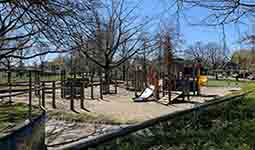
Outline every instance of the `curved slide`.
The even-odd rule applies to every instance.
[[[151,85],[152,86],[147,87],[141,94],[141,95],[133,99],[135,103],[136,102],[143,102],[144,101],[153,95],[155,87]]]

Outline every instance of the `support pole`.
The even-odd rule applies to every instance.
[[[82,82],[81,85],[81,89],[80,93],[81,91],[80,101],[80,105],[81,109],[85,109],[84,104],[84,97],[85,99],[84,92],[84,82]]]
[[[84,92],[85,85],[84,81],[85,83],[84,78],[84,73],[82,73],[82,80],[80,90],[81,90],[80,93],[80,107],[81,109],[85,109],[84,102],[85,95]]]
[[[187,93],[187,97],[189,101],[190,99],[190,87],[186,87]],[[190,78],[186,77],[185,78],[186,83],[190,84],[189,83],[189,79]],[[189,84],[189,86],[190,86],[190,85]]]
[[[61,98],[64,98],[64,86],[65,76],[65,72],[63,69],[61,72]]]
[[[74,110],[74,94],[73,83],[74,81],[72,77],[71,82],[71,90],[70,99],[71,97],[70,102],[70,108],[73,112]]]
[[[87,77],[86,79],[85,76],[87,74],[83,73],[82,75],[83,81],[83,98],[84,100],[86,96],[85,93],[86,95],[86,90],[85,90],[88,85]]]
[[[165,79],[165,74],[163,72],[163,79],[162,77],[163,81],[162,79],[163,84],[162,87],[163,97],[165,97],[165,86],[166,88]]]
[[[56,98],[56,85],[55,81],[52,81],[52,106],[55,110],[57,108],[56,105],[55,96]]]
[[[103,99],[103,84],[102,73],[101,70],[99,74],[100,78],[100,99]]]
[[[200,71],[201,66],[202,65],[198,64],[197,69],[197,75],[196,73],[197,81],[197,95],[200,96],[200,85],[199,80],[201,72],[200,73],[201,69]]]
[[[171,98],[171,79],[169,77],[168,82],[168,96],[169,104],[171,104],[172,103]]]
[[[135,88],[134,86],[135,90],[135,97],[137,97],[138,96],[137,91],[137,70],[135,70],[135,72],[134,77],[135,75],[134,80]]]
[[[80,83],[81,87],[80,88],[80,98],[84,100],[85,96],[84,91],[85,85],[84,81],[85,83],[84,78],[84,77],[82,74],[82,81]]]
[[[195,93],[196,89],[196,75],[195,70],[195,66],[193,63],[192,68],[192,72],[193,84],[192,82],[193,90],[193,95],[196,95],[196,91]]]
[[[42,81],[42,105],[45,109],[45,83],[46,82]]]
[[[31,122],[32,118],[32,74],[30,70],[29,72],[29,119]]]
[[[128,90],[129,88],[129,82],[130,78],[129,71],[127,71],[126,82],[126,86]]]
[[[117,85],[118,87],[117,83],[118,85],[117,76],[117,70],[115,70],[115,92],[113,93],[117,94]]]
[[[36,72],[38,71],[34,72],[34,77],[35,81],[34,90],[35,96],[39,97],[37,96],[39,95],[38,88],[38,72]]]
[[[91,76],[90,80],[91,84],[91,98],[93,101],[94,97],[94,93],[93,80],[94,73],[92,73]]]
[[[167,68],[168,72],[168,96],[169,104],[171,104],[172,103],[171,98],[171,83],[172,85],[171,80],[172,82],[171,73],[171,65],[169,62],[167,66],[168,66],[168,70]]]
[[[41,106],[41,86],[40,75],[40,71],[37,71],[38,77],[38,94],[39,106]]]
[[[9,103],[12,103],[12,98],[11,93],[12,95],[12,89],[11,76],[11,72],[10,67],[7,73],[8,73],[8,84],[9,96],[10,94],[9,99]]]

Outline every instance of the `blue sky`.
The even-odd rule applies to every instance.
[[[181,16],[180,21],[180,29],[182,37],[185,41],[182,48],[184,49],[188,46],[198,41],[205,43],[210,42],[215,42],[223,45],[223,40],[222,27],[218,27],[198,26],[191,25],[188,23],[197,23],[203,18],[208,16],[208,11],[200,8],[194,10],[190,10],[184,14],[187,14],[188,21]],[[154,32],[158,29],[160,20],[163,20],[170,23],[174,25],[176,22],[176,17],[173,15],[176,10],[176,7],[172,7],[169,9],[170,6],[173,2],[173,0],[127,0],[128,4],[132,5],[139,3],[138,10],[137,8],[137,13],[143,17],[147,16],[152,19],[153,23],[148,30],[150,32]],[[238,44],[238,40],[240,37],[237,26],[233,24],[225,25],[226,43],[231,52],[232,52],[241,47],[243,47],[243,45]],[[242,34],[248,31],[251,31],[251,25],[245,26],[239,26],[240,33]],[[46,60],[52,59],[58,55],[51,54],[46,56]]]
[[[189,24],[192,23],[199,23],[200,20],[208,16],[208,11],[204,9],[198,8],[194,9],[196,10],[189,10],[189,11],[185,13],[187,18],[188,18],[188,22],[182,15],[180,18],[180,30],[183,37],[186,42],[184,43],[184,47],[188,47],[187,46],[192,44],[197,41],[201,41],[205,43],[210,42],[216,42],[220,44],[223,44],[223,37],[222,26],[217,27],[201,26],[196,26]],[[156,20],[154,21],[159,23],[160,19],[165,20],[167,20],[163,18],[168,18],[167,21],[175,23],[177,19],[173,16],[172,16],[176,10],[176,8],[172,6],[172,9],[167,9],[171,4],[172,0],[143,0],[139,10],[140,12],[141,13],[147,16],[152,17]],[[240,47],[244,46],[237,43],[241,35],[246,32],[252,30],[250,29],[250,25],[246,26],[241,25],[240,24],[238,28],[236,24],[232,24],[228,25],[225,25],[226,42],[228,47],[230,48],[232,52]],[[239,29],[241,34],[237,33]]]

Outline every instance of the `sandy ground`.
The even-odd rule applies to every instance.
[[[85,96],[84,105],[87,110],[91,113],[107,116],[116,120],[120,122],[132,122],[143,121],[176,111],[185,109],[190,108],[205,102],[214,98],[226,95],[230,93],[234,90],[239,90],[239,88],[217,87],[203,87],[201,90],[201,94],[205,96],[197,96],[191,97],[190,102],[186,99],[185,103],[181,103],[168,105],[164,105],[168,102],[168,97],[163,97],[158,101],[141,102],[137,103],[133,102],[132,98],[135,96],[134,92],[128,91],[124,88],[118,87],[118,94],[104,95],[104,98],[102,99],[99,98],[99,89],[97,86],[94,90],[94,95],[95,99],[93,101],[90,97],[90,88],[85,88]],[[60,90],[57,90],[56,95],[56,103],[57,109],[52,109],[52,95],[48,94],[46,97],[46,109],[54,111],[65,111],[70,112],[70,100],[60,98]],[[12,99],[18,102],[28,102],[28,94],[24,95],[18,96]],[[78,98],[75,102],[75,110],[78,112],[87,112],[80,108],[80,101]],[[39,102],[39,98],[34,96],[33,97],[33,104],[38,106]],[[172,97],[174,97],[176,92],[172,92]],[[5,99],[8,100],[8,98]]]
[[[131,121],[143,121],[176,111],[185,109],[193,107],[199,104],[212,99],[216,97],[223,96],[227,94],[231,93],[232,90],[240,90],[237,88],[209,88],[205,87],[201,89],[201,94],[207,96],[203,97],[191,97],[191,99],[185,103],[181,103],[169,105],[164,105],[168,99],[168,97],[161,98],[158,102],[152,101],[148,102],[134,103],[132,99],[134,96],[134,92],[127,91],[123,88],[118,88],[118,95],[110,95],[104,96],[103,100],[85,100],[85,106],[89,111],[98,113],[99,114],[103,114],[124,122]],[[173,97],[175,92],[173,92],[172,95]]]
[[[169,105],[165,105],[166,100],[167,102],[168,97],[163,97],[157,102],[154,101],[137,103],[133,102],[134,92],[127,91],[123,88],[118,87],[118,95],[106,95],[103,100],[99,99],[99,88],[94,89],[95,100],[90,99],[90,88],[86,88],[85,91],[86,94],[84,103],[86,109],[95,114],[107,116],[119,122],[123,122],[124,125],[111,125],[91,123],[77,122],[73,122],[61,120],[56,120],[54,119],[48,120],[46,127],[47,137],[47,145],[58,146],[57,143],[66,143],[81,139],[82,138],[88,138],[92,136],[95,136],[101,133],[109,132],[112,130],[125,126],[125,122],[126,123],[139,122],[154,118],[163,115],[183,110],[194,107],[205,102],[213,99],[216,97],[220,97],[229,94],[234,90],[241,90],[238,88],[229,88],[225,87],[223,88],[203,87],[201,90],[201,94],[206,96],[199,97],[197,96],[191,97],[190,101],[185,101],[185,103],[178,103]],[[57,109],[53,109],[51,105],[52,99],[50,93],[46,98],[46,109],[53,111],[63,111],[70,112],[69,106],[71,101],[64,99],[60,99],[60,90],[57,90],[56,101]],[[28,102],[28,96],[26,95],[15,97],[15,101],[24,102]],[[75,110],[78,112],[87,112],[80,108],[80,100],[75,100]],[[37,97],[33,96],[33,104],[38,105],[39,102]],[[54,147],[49,147],[50,149],[54,149]]]

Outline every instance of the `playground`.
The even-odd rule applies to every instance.
[[[126,89],[119,87],[118,88],[119,95],[106,95],[103,100],[98,98],[93,100],[88,98],[84,100],[84,105],[86,110],[80,108],[80,100],[75,100],[74,105],[76,113],[73,115],[80,115],[86,113],[95,116],[104,116],[115,123],[126,124],[139,122],[154,118],[168,113],[192,107],[213,99],[217,97],[221,97],[230,94],[234,91],[237,91],[241,88],[233,87],[229,87],[231,88],[225,87],[220,88],[208,87],[202,87],[201,92],[205,95],[210,95],[208,96],[197,96],[191,97],[189,101],[186,100],[182,102],[182,101],[178,102],[178,101],[171,105],[167,105],[168,101],[168,96],[163,97],[156,101],[152,101],[137,103],[133,103],[132,98],[134,97],[134,93],[126,90]],[[47,96],[46,101],[46,106],[47,110],[53,112],[51,113],[57,112],[62,113],[66,112],[66,113],[70,112],[71,113],[69,108],[70,102],[66,100],[61,99],[60,95],[60,91],[57,91],[56,104],[57,108],[54,109],[52,106],[52,96]],[[25,95],[23,96],[19,96],[15,99],[19,102],[26,102],[27,100]],[[172,92],[172,97],[178,96],[178,91],[177,93]],[[99,88],[94,88],[95,92],[99,90]],[[90,89],[84,89],[89,90]]]
[[[199,62],[189,63],[185,63],[179,60],[172,60],[170,64],[166,58],[165,66],[158,71],[153,64],[147,66],[146,73],[139,64],[127,71],[124,79],[119,70],[113,70],[107,75],[100,70],[93,72],[68,72],[64,70],[60,72],[45,72],[38,70],[2,70],[1,75],[2,81],[8,81],[1,83],[0,91],[1,103],[9,106],[15,109],[21,110],[22,113],[16,113],[7,112],[6,121],[11,120],[15,115],[19,118],[17,123],[11,121],[1,128],[2,133],[7,133],[20,122],[35,117],[39,107],[45,111],[48,117],[46,124],[46,142],[48,147],[54,149],[60,145],[64,145],[82,139],[89,139],[125,127],[152,120],[162,116],[191,109],[229,95],[240,93],[241,87],[248,85],[250,83],[246,81],[218,80],[209,79],[204,68]],[[17,108],[16,104],[23,104],[21,108]]]
[[[7,79],[10,82],[6,84],[2,84],[1,93],[1,97],[3,101],[6,100],[12,101],[26,103],[30,105],[40,105],[48,111],[55,112],[71,112],[75,114],[88,113],[86,114],[97,116],[104,116],[110,120],[116,121],[116,123],[131,123],[143,121],[174,111],[178,110],[180,104],[180,109],[184,107],[188,108],[205,102],[211,99],[229,94],[234,91],[239,90],[238,85],[218,88],[211,85],[206,85],[208,83],[206,76],[198,75],[200,69],[193,68],[194,71],[186,71],[186,74],[180,74],[185,71],[184,64],[182,70],[170,70],[172,73],[167,74],[163,73],[159,80],[158,74],[151,65],[146,80],[142,71],[138,69],[134,70],[129,73],[129,78],[125,81],[119,79],[117,71],[112,74],[112,79],[108,85],[101,74],[87,73],[77,73],[68,75],[67,73],[63,72],[59,74],[47,73],[41,73],[37,71],[29,71],[28,78],[30,82],[12,81],[13,74],[17,76],[17,72],[8,72]],[[186,70],[193,69],[187,66]],[[170,80],[170,76],[175,76]],[[203,77],[205,81],[202,82]]]
[[[234,94],[239,92],[241,87],[249,83],[244,81],[237,82],[208,80],[203,70],[200,65],[188,65],[177,63],[164,72],[159,73],[154,69],[153,65],[149,66],[146,79],[143,71],[138,67],[128,72],[126,80],[122,80],[117,71],[111,72],[111,79],[108,85],[106,80],[101,72],[93,73],[67,73],[63,71],[60,73],[48,73],[35,70],[14,70],[7,72],[6,76],[8,83],[2,83],[1,94],[0,94],[2,103],[7,102],[22,104],[28,104],[29,108],[23,107],[22,116],[25,120],[27,111],[27,115],[33,117],[36,110],[34,106],[40,107],[47,112],[48,118],[46,126],[47,140],[48,147],[55,147],[61,143],[69,143],[81,139],[92,137],[134,124],[140,123],[162,116],[200,106],[200,105],[225,96]],[[12,78],[21,73],[28,73],[23,75],[22,81]],[[2,129],[2,132],[7,132],[13,127],[7,126]],[[11,126],[16,126],[12,122]]]
[[[46,95],[45,98],[44,106],[48,113],[48,119],[46,128],[47,134],[47,144],[54,147],[59,143],[69,143],[84,138],[92,137],[133,124],[139,123],[174,112],[184,110],[198,106],[211,100],[232,94],[235,92],[240,90],[240,86],[236,84],[229,87],[226,81],[225,86],[219,87],[210,86],[210,85],[201,87],[200,92],[200,96],[196,95],[192,96],[192,92],[189,101],[186,97],[185,100],[181,99],[174,99],[182,93],[179,91],[172,91],[171,96],[173,100],[172,104],[168,104],[168,95],[163,96],[163,93],[159,93],[160,99],[156,100],[150,100],[143,102],[134,102],[133,100],[135,92],[133,91],[127,90],[124,83],[120,83],[116,88],[114,83],[109,89],[117,89],[117,94],[110,94],[104,95],[103,99],[100,98],[100,86],[93,87],[93,100],[91,97],[91,87],[84,88],[84,108],[81,107],[81,99],[74,99],[74,105],[75,111],[70,110],[70,100],[61,98],[61,89],[56,89],[54,98],[55,103],[53,108],[53,97],[52,93]],[[27,98],[29,94],[15,96],[15,102],[22,103],[28,103]],[[35,100],[39,98],[33,93],[32,99]],[[214,85],[214,81],[207,83]],[[143,91],[139,91],[138,95]],[[49,87],[53,85],[48,84]]]
[[[172,112],[185,109],[186,108],[194,107],[196,105],[203,103],[208,100],[215,98],[213,97],[194,97],[190,98],[190,101],[182,102],[176,102],[176,104],[168,105],[167,106],[168,98],[167,96],[163,97],[157,101],[151,101],[143,103],[135,103],[131,100],[133,95],[124,89],[120,87],[119,91],[121,94],[117,96],[107,96],[104,101],[94,101],[96,102],[87,101],[87,105],[89,110],[93,112],[97,112],[110,116],[116,120],[120,122],[126,123],[133,122],[139,122],[154,118]],[[212,95],[218,94],[220,93],[221,94],[216,96],[222,96],[226,94],[230,94],[232,89],[224,89],[220,92],[215,89],[211,88],[206,88],[208,89],[203,89],[205,94]],[[173,92],[172,97],[179,95],[177,94]]]
[[[98,0],[56,0],[52,1],[42,0],[1,0],[0,6],[0,150],[135,150],[193,150],[234,149],[247,150],[254,149],[255,113],[255,27],[254,23],[255,11],[255,1],[227,0],[214,1],[190,0],[159,1],[155,0]]]
[[[250,81],[217,80],[208,77],[206,68],[198,61],[190,62],[186,62],[182,59],[174,59],[166,54],[163,65],[158,68],[153,63],[145,65],[145,69],[140,63],[129,64],[132,66],[123,73],[121,69],[116,69],[106,72],[98,68],[89,72],[83,72],[79,69],[70,71],[63,69],[58,72],[49,72],[33,69],[28,70],[24,69],[0,70],[0,75],[2,83],[0,83],[0,101],[3,106],[7,106],[13,108],[13,112],[5,111],[4,116],[5,125],[1,127],[1,133],[9,133],[21,122],[35,118],[39,109],[47,114],[46,129],[46,144],[49,149],[54,149],[67,144],[84,139],[90,139],[127,127],[152,120],[167,115],[199,107],[203,105],[231,95],[239,94],[242,87],[248,85]],[[13,116],[18,118],[17,120]]]
[[[205,87],[201,89],[202,93],[206,95],[212,95],[210,96],[195,96],[190,98],[190,101],[181,102],[177,102],[171,105],[167,105],[165,104],[168,98],[169,97],[162,97],[158,102],[152,101],[141,103],[135,103],[131,100],[133,95],[133,93],[126,90],[122,88],[118,88],[119,93],[118,96],[109,95],[104,97],[104,100],[86,100],[85,105],[88,110],[90,110],[89,114],[93,114],[93,116],[98,116],[93,120],[87,119],[81,120],[77,119],[78,122],[71,120],[76,120],[75,118],[80,118],[79,116],[89,113],[81,109],[76,110],[81,114],[74,114],[70,116],[63,112],[70,105],[66,102],[66,107],[62,106],[59,111],[61,112],[56,114],[59,115],[67,115],[60,119],[62,116],[56,116],[48,122],[48,130],[50,131],[54,130],[54,127],[62,128],[65,131],[53,140],[51,139],[49,144],[53,144],[76,140],[82,138],[87,138],[91,137],[124,127],[130,124],[138,123],[171,113],[184,110],[195,107],[203,103],[208,102],[218,97],[222,97],[225,95],[231,94],[233,91],[240,90],[240,88],[234,87],[230,88],[224,87],[220,88],[222,89],[210,87],[209,88]],[[63,120],[69,120],[67,119],[74,118],[66,122]],[[78,108],[79,102],[76,102]],[[84,134],[75,134],[81,132]],[[59,118],[60,120],[56,120]],[[50,106],[50,100],[49,103]]]

